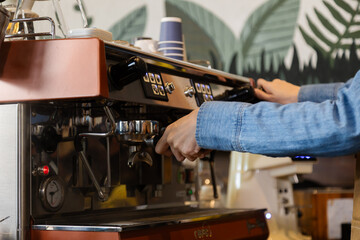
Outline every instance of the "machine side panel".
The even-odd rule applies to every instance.
[[[0,52],[0,102],[5,103],[29,101],[83,98],[102,97],[108,97],[108,89],[105,60],[104,43],[98,39],[71,39],[24,41],[20,41],[4,42]]]
[[[17,239],[18,213],[18,185],[17,181],[18,177],[18,134],[18,109],[19,105],[0,105],[0,172],[0,239]]]

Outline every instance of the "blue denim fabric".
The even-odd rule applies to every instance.
[[[344,83],[331,83],[327,84],[321,84],[305,85],[300,88],[300,91],[298,97],[298,102],[310,101],[319,103],[324,101],[327,100],[336,100],[338,91],[341,87],[343,87]],[[352,83],[350,79],[346,84],[348,85]]]
[[[324,156],[337,156],[351,154],[360,150],[360,70],[353,79],[344,84],[327,84],[302,87],[298,96],[301,102],[283,105],[269,102],[262,102],[255,104],[251,104],[239,102],[206,102],[200,108],[197,118],[196,140],[200,147],[207,149],[227,150],[248,152],[272,156],[290,156],[301,155]]]

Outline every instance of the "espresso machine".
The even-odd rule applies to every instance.
[[[166,126],[200,106],[205,101],[236,99],[251,102],[255,99],[247,78],[146,52],[135,48],[93,38],[81,39],[61,39],[17,41],[4,42],[0,54],[0,164],[0,239],[266,239],[269,233],[264,215],[265,209],[200,208],[198,173],[196,168],[186,168],[173,158],[156,154],[154,148]]]

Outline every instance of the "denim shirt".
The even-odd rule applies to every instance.
[[[291,156],[300,155],[323,156],[339,156],[354,153],[360,150],[360,70],[354,78],[345,83],[309,85],[301,87],[298,97],[298,102],[284,105],[264,101],[254,104],[239,102],[205,102],[200,108],[197,118],[196,139],[199,146],[206,149],[215,149],[219,150],[248,152],[272,156]]]

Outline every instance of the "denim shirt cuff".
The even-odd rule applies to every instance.
[[[332,83],[328,84],[319,84],[307,85],[301,86],[298,96],[298,102],[303,102],[307,101],[316,102],[320,103],[326,100],[336,100],[338,90],[342,85],[343,87],[343,83]]]
[[[242,115],[245,107],[252,104],[239,102],[223,102],[218,101],[214,102],[207,102],[201,105],[197,117],[196,132],[195,134],[196,140],[199,146],[205,149],[230,150],[236,150],[241,151],[242,147],[238,138],[239,137],[242,125]]]

